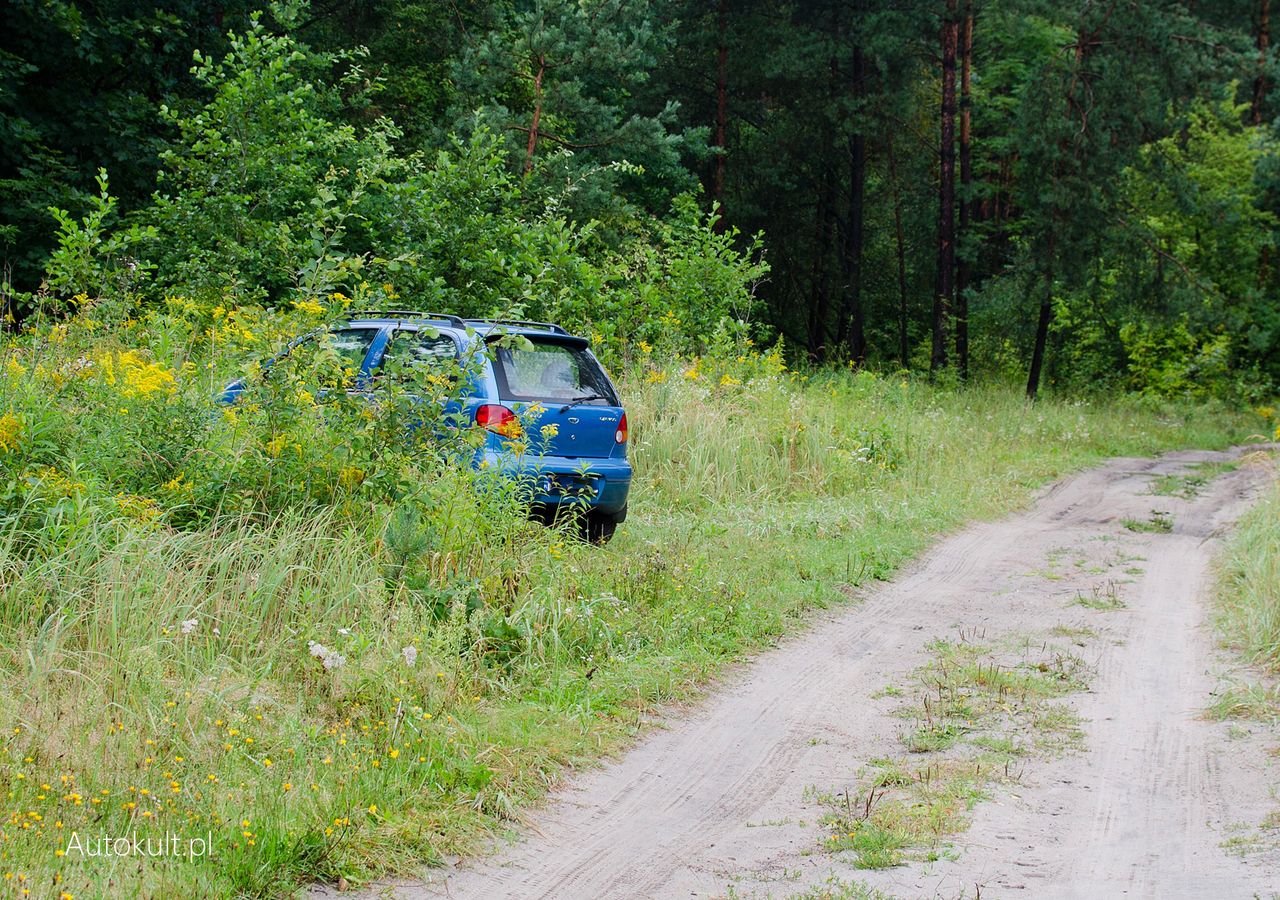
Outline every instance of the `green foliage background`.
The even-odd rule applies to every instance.
[[[95,220],[105,255],[129,261],[129,287],[148,305],[173,292],[270,306],[391,281],[405,305],[554,317],[610,338],[657,340],[654,312],[681,319],[680,344],[696,352],[723,316],[750,322],[757,340],[780,336],[814,361],[847,359],[860,351],[850,315],[861,309],[870,365],[919,367],[926,358],[937,255],[937,38],[947,5],[838,0],[799,4],[760,0],[726,6],[677,0],[277,3],[261,13],[242,5],[16,2],[0,50],[0,237],[5,260],[4,303],[15,318],[97,287],[52,280],[60,229],[99,207],[98,171],[108,172],[115,204]],[[1275,234],[1277,153],[1274,50],[1258,53],[1262,25],[1253,3],[1046,4],[1033,0],[969,0],[955,14],[972,14],[972,179],[959,187],[972,215],[958,247],[967,280],[975,373],[1021,378],[1042,297],[1054,310],[1046,377],[1075,391],[1106,387],[1170,396],[1269,397],[1280,374]]]

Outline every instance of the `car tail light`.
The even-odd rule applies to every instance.
[[[623,412],[617,429],[615,433],[615,442],[618,444],[625,444],[628,438],[628,424],[626,414],[627,413]]]
[[[487,404],[477,407],[475,415],[476,424],[496,434],[509,439],[514,439],[520,437],[522,431],[520,421],[514,412],[505,406],[494,404]]]

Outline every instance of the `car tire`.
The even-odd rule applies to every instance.
[[[586,541],[593,544],[600,545],[608,543],[614,535],[619,522],[611,516],[592,513],[585,516],[582,525],[583,536]]]

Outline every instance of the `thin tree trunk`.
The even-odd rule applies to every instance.
[[[539,55],[536,60],[537,68],[534,77],[534,107],[530,126],[524,167],[524,172],[527,176],[532,170],[534,157],[538,141],[543,102],[543,94],[542,87],[546,66],[545,56]]]
[[[909,366],[908,304],[903,221],[902,214],[901,187],[897,171],[892,132],[887,137],[887,145],[890,180],[892,184],[899,294],[899,348],[900,362],[903,369]]]
[[[971,90],[972,47],[974,20],[972,0],[965,0],[965,12],[960,41],[961,51],[960,122],[959,157],[961,191],[962,195],[959,210],[959,234],[966,243],[966,253],[958,255],[955,292],[955,344],[958,373],[962,379],[967,379],[969,372],[968,289],[971,276],[971,263],[967,256],[974,248],[969,231],[972,219]]]
[[[1263,120],[1263,108],[1268,86],[1266,75],[1266,68],[1270,39],[1270,0],[1260,0],[1257,40],[1257,46],[1259,53],[1259,72],[1255,80],[1252,107],[1252,123],[1259,126]]]
[[[1252,106],[1252,121],[1254,125],[1261,125],[1263,121],[1263,111],[1268,85],[1266,69],[1270,40],[1270,0],[1260,0],[1257,39],[1257,46],[1259,53],[1259,72],[1255,79]],[[1262,286],[1266,285],[1270,276],[1270,246],[1264,245],[1261,249],[1258,268],[1258,283]]]
[[[819,188],[815,220],[815,241],[811,285],[810,317],[808,332],[808,353],[812,362],[823,362],[827,352],[827,322],[829,310],[829,298],[827,264],[827,256],[831,240],[831,181],[829,173],[824,169]]]
[[[713,185],[713,199],[722,209],[724,202],[724,187],[727,145],[727,61],[728,57],[727,36],[727,0],[719,0],[717,8],[718,59],[716,97],[717,101],[716,116],[715,144],[718,151],[715,162]],[[723,216],[717,221],[717,229],[723,222]]]
[[[955,143],[956,107],[956,60],[959,28],[956,15],[958,0],[946,0],[946,12],[942,26],[942,65],[938,253],[936,285],[932,311],[932,336],[931,371],[935,372],[947,366],[946,327],[954,293],[955,233]]]
[[[865,333],[865,307],[862,295],[862,258],[864,246],[864,220],[866,165],[866,138],[859,132],[851,138],[851,183],[849,205],[849,218],[845,252],[848,268],[848,317],[850,332],[847,344],[852,359],[859,364],[865,363],[867,349]]]
[[[828,266],[832,241],[832,221],[834,214],[834,186],[830,167],[821,161],[816,216],[816,236],[814,249],[809,350],[810,358],[816,362],[824,361],[828,354],[828,323],[830,303]],[[839,82],[838,60],[834,54],[829,58],[828,102],[834,106]],[[832,129],[827,127],[822,129],[821,144],[818,160],[824,161],[832,159],[834,147]],[[837,13],[833,6],[830,29],[836,46],[840,41],[840,31]]]
[[[866,360],[865,312],[862,295],[862,258],[864,246],[864,217],[866,170],[866,139],[859,122],[849,140],[850,183],[847,216],[844,238],[843,261],[847,284],[840,324],[840,342],[846,346],[853,361],[860,364]],[[865,89],[865,61],[861,48],[854,46],[852,54],[852,72],[851,85],[856,99],[860,99]]]
[[[1027,397],[1033,401],[1037,397],[1046,350],[1048,332],[1052,318],[1054,237],[1051,232],[1049,239],[1049,245],[1046,257],[1043,288],[1026,392]]]
[[[1048,332],[1053,316],[1052,302],[1057,233],[1064,211],[1055,205],[1050,213],[1046,241],[1044,291],[1041,302],[1026,393],[1029,398],[1034,400],[1038,391],[1046,350]],[[1098,44],[1099,38],[1116,5],[1113,1],[1107,8],[1101,23],[1090,33],[1085,32],[1082,23],[1074,50],[1075,69],[1064,93],[1065,108],[1069,117],[1076,111],[1076,88],[1085,74],[1085,68],[1090,49]],[[1052,181],[1057,184],[1064,177],[1063,162],[1066,156],[1067,138],[1060,141],[1061,155],[1053,167]],[[1071,155],[1078,168],[1083,158],[1082,143],[1077,141]],[[1081,130],[1086,124],[1082,119]]]

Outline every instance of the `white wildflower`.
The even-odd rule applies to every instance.
[[[314,641],[308,641],[309,652],[311,656],[321,660],[326,671],[332,671],[344,665],[346,661],[345,657],[335,650],[331,650]]]
[[[183,635],[188,635],[194,632],[198,626],[199,622],[197,618],[193,618],[182,621],[180,625],[180,630]]]
[[[413,646],[407,646],[402,649],[402,653],[406,665],[411,668],[415,667],[418,654],[417,648]]]

